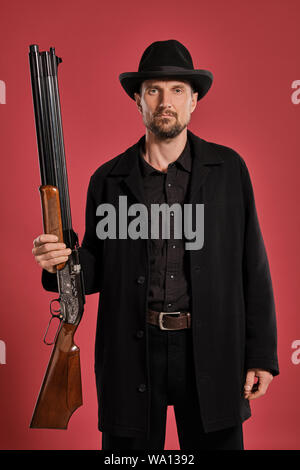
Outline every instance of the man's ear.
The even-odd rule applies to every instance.
[[[194,92],[193,94],[192,101],[192,107],[191,111],[192,113],[195,109],[197,105],[198,101],[198,92]]]
[[[141,97],[139,93],[135,92],[134,94],[134,98],[136,102],[137,106],[137,107],[140,113],[142,110],[142,108],[140,102],[141,104]]]

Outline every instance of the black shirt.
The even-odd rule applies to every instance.
[[[151,220],[151,203],[159,204],[166,203],[170,206],[177,202],[181,205],[182,221],[184,213],[183,209],[188,187],[192,165],[192,156],[188,139],[185,148],[176,161],[168,165],[167,172],[161,172],[150,165],[143,157],[144,149],[140,146],[140,166],[148,212],[150,245],[150,286],[148,298],[148,307],[153,310],[160,311],[191,311],[187,253],[185,249],[185,243],[183,225],[181,238],[174,238],[174,230],[172,212],[170,214],[170,238],[162,238],[162,224],[160,219],[158,239],[151,238],[150,226]]]

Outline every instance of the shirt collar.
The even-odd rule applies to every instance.
[[[191,172],[192,164],[191,151],[190,146],[188,138],[186,144],[182,152],[178,158],[173,163],[177,166],[183,168],[186,172]],[[139,157],[141,162],[141,166],[142,176],[146,176],[153,173],[166,174],[158,170],[153,167],[144,159],[143,154],[143,149],[146,140],[142,139],[139,149]]]

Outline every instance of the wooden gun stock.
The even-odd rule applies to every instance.
[[[63,236],[60,202],[59,196],[59,192],[57,187],[49,185],[44,185],[39,188],[40,192],[42,208],[43,222],[44,229],[44,233],[56,235],[58,238],[58,243],[64,243]],[[65,263],[60,264],[55,267],[59,270],[64,269]]]
[[[43,428],[66,429],[70,418],[74,411],[82,405],[82,392],[79,348],[74,344],[73,339],[77,326],[71,324],[63,323],[62,327],[58,335],[46,372],[41,388],[30,425],[30,428]],[[53,407],[48,406],[51,403]]]

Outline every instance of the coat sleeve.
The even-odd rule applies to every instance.
[[[246,365],[246,369],[255,368],[259,368],[270,371],[274,376],[279,374],[279,370],[277,354],[277,331],[275,306],[273,290],[269,264],[262,234],[260,229],[253,189],[248,169],[243,159],[241,159],[241,169],[243,189],[245,205],[245,226],[244,241],[243,264],[243,273],[244,293],[246,317],[246,353],[245,357]]]
[[[83,273],[85,292],[86,295],[100,292],[101,276],[102,241],[97,238],[96,231],[96,205],[95,198],[93,194],[94,183],[92,177],[89,184],[87,195],[85,217],[85,232],[82,243],[79,249],[79,254],[81,266]],[[43,269],[42,274],[42,284],[45,290],[53,292],[58,292],[57,278],[56,273],[53,274]]]

